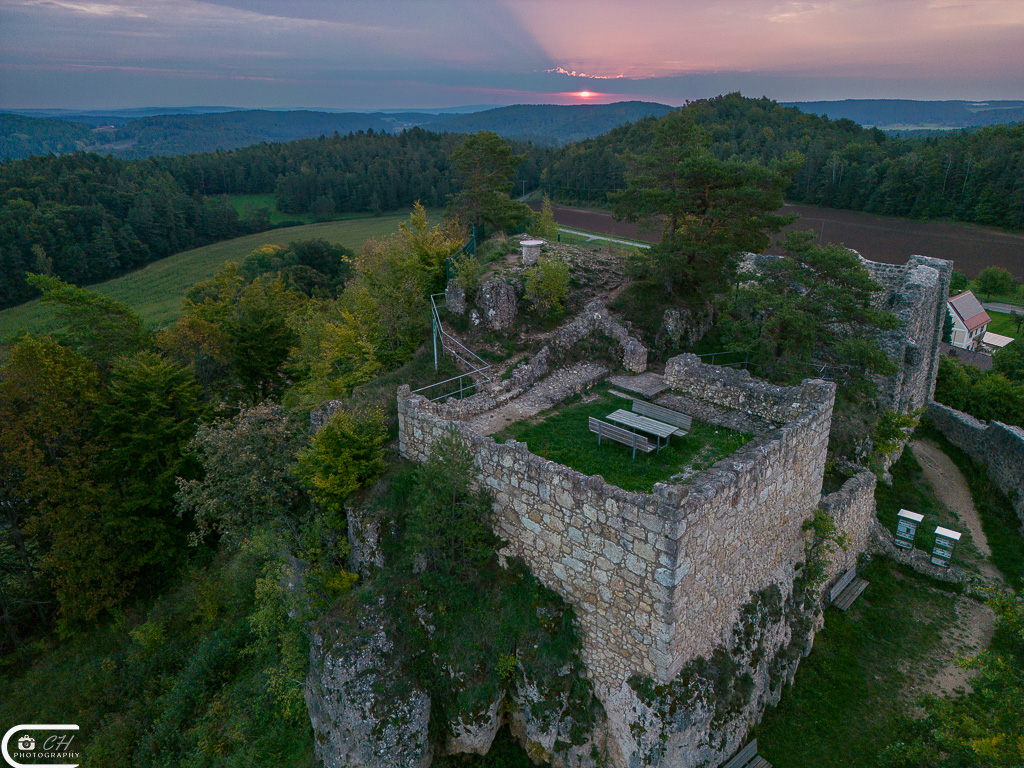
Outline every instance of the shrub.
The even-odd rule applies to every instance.
[[[569,267],[565,262],[559,259],[543,259],[534,267],[527,271],[526,275],[525,296],[533,305],[535,310],[542,316],[547,316],[559,313],[564,310],[564,300],[568,292],[569,280]]]

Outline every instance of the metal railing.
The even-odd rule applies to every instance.
[[[445,330],[440,320],[436,299],[440,297],[445,298],[447,293],[437,293],[430,296],[432,319],[435,371],[438,369],[440,356],[447,355],[469,370],[451,378],[414,390],[415,394],[422,394],[432,402],[456,396],[463,400],[467,393],[471,393],[483,384],[490,383],[492,367]],[[431,397],[425,393],[443,385],[453,385],[439,395]],[[458,382],[458,390],[454,388],[453,382]]]
[[[711,365],[718,365],[724,367],[738,367],[744,369],[749,368],[749,352],[743,351],[730,351],[726,352],[716,352],[697,355],[697,357]],[[717,362],[715,361],[727,356],[742,356],[742,359],[729,362]],[[706,361],[705,358],[711,358]]]
[[[818,378],[830,381],[837,381],[853,367],[826,363],[781,360],[780,365],[793,369],[806,371],[805,378]],[[702,361],[712,365],[718,365],[722,367],[735,367],[753,372],[759,369],[763,371],[770,369],[766,365],[750,362],[749,352],[741,351],[734,351],[730,352],[716,352],[697,355]],[[730,356],[743,358],[726,362],[721,359]]]

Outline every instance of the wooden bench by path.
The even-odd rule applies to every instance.
[[[683,436],[690,431],[692,424],[692,418],[684,413],[641,400],[632,399],[632,410],[636,413],[678,427],[673,434]]]
[[[598,435],[599,446],[603,437],[616,441],[633,448],[633,459],[638,449],[644,453],[649,453],[656,447],[650,443],[647,438],[643,436],[592,417],[588,417],[588,430]]]
[[[855,565],[843,574],[830,591],[830,602],[841,610],[845,611],[849,609],[852,604],[868,585],[868,581],[857,577]]]
[[[721,768],[772,768],[770,763],[764,758],[757,754],[757,743],[755,738],[744,747],[734,756],[727,762],[722,765]]]

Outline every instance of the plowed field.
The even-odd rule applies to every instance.
[[[827,243],[838,243],[855,250],[869,260],[903,265],[911,255],[917,254],[953,260],[956,268],[972,279],[984,267],[994,265],[1008,269],[1018,280],[1024,280],[1024,235],[966,224],[914,221],[803,205],[787,204],[781,212],[800,214],[800,219],[788,229],[812,230]],[[619,237],[653,242],[659,239],[660,231],[642,231],[640,225],[617,221],[606,212],[564,207],[554,207],[555,219],[560,225]]]

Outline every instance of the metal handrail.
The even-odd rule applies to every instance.
[[[436,300],[437,297],[446,297],[446,293],[437,293],[430,296],[433,330],[435,371],[438,367],[438,340],[440,340],[441,354],[447,354],[471,370],[455,377],[428,385],[412,391],[417,394],[422,393],[435,387],[455,381],[459,382],[458,394],[460,399],[465,398],[465,393],[482,384],[491,382],[491,365],[477,355],[444,329],[441,323]],[[457,393],[453,390],[429,399],[431,402],[453,396]],[[468,376],[472,382],[467,386],[462,380]],[[483,381],[476,380],[474,376],[479,376]],[[465,357],[459,351],[465,352]]]

